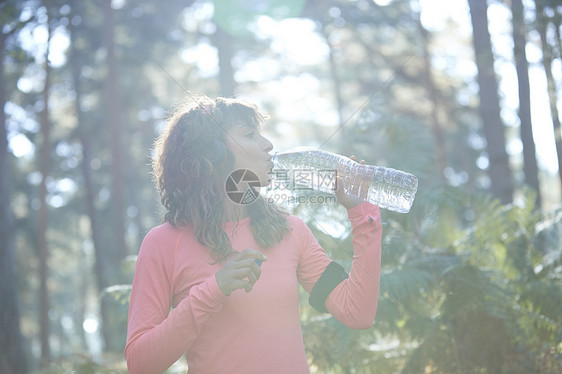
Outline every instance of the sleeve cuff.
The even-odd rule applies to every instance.
[[[368,215],[375,216],[380,216],[380,209],[379,207],[368,202],[364,202],[356,206],[347,210],[349,220],[363,217]]]
[[[222,303],[225,299],[227,297],[223,294],[218,285],[215,275],[214,275],[210,277],[209,277],[207,281],[206,281],[209,292],[209,296],[213,299],[212,300],[218,303]]]
[[[357,227],[362,226],[365,224],[372,227],[382,227],[380,209],[379,207],[368,202],[365,202],[357,206],[347,210],[348,217],[353,227]]]

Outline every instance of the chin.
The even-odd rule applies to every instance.
[[[258,176],[260,183],[260,187],[266,187],[270,185],[272,181],[272,178],[269,172],[266,172],[266,173],[259,175]]]

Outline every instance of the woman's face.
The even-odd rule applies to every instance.
[[[233,171],[239,169],[246,169],[256,174],[262,187],[270,184],[270,173],[273,166],[269,152],[273,149],[272,143],[262,135],[260,131],[255,125],[241,123],[235,125],[228,130],[226,141],[226,146],[232,152],[235,161]]]

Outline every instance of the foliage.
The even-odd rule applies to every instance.
[[[90,357],[86,355],[74,355],[74,356],[52,363],[47,367],[37,371],[33,374],[56,374],[65,373],[88,374],[123,374],[127,373],[126,367],[123,367],[123,364],[121,360],[114,358],[106,358],[106,362],[102,365],[96,362]]]
[[[385,261],[377,318],[372,329],[360,332],[349,330],[331,318],[319,318],[312,311],[304,326],[305,339],[312,363],[323,371],[339,372],[468,373],[557,373],[562,367],[562,296],[560,292],[562,271],[560,266],[543,267],[555,257],[559,264],[562,248],[560,240],[547,247],[539,247],[541,237],[558,233],[562,227],[562,214],[547,222],[534,207],[534,193],[528,193],[520,205],[503,206],[487,197],[476,197],[467,202],[475,211],[475,219],[463,229],[450,227],[454,236],[442,229],[440,239],[432,235],[432,241],[442,244],[440,248],[419,245],[428,232],[420,232],[421,238],[401,236],[401,245],[395,247],[392,232],[395,228],[391,218],[386,218],[385,251],[400,252],[399,260],[390,264]]]

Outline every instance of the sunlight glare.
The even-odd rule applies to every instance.
[[[60,27],[53,32],[51,39],[51,43],[49,47],[49,61],[53,67],[60,67],[65,64],[67,59],[66,54],[68,49],[70,45],[70,41],[68,35]]]
[[[96,332],[97,331],[99,327],[99,323],[97,319],[95,318],[89,317],[84,320],[83,325],[83,330],[86,332],[91,334]]]
[[[451,1],[429,0],[420,0],[421,9],[422,9],[420,18],[422,23],[425,28],[431,31],[439,31],[444,29],[449,21],[452,20],[460,27],[462,34],[470,33],[470,15],[467,3],[463,1]],[[465,21],[469,21],[467,26]]]
[[[327,126],[334,126],[338,124],[338,117],[333,105],[327,98],[320,95],[320,82],[314,77],[308,74],[302,74],[298,76],[287,76],[280,80],[269,83],[268,89],[278,93],[279,96],[287,98],[287,100],[279,101],[277,111],[282,114],[282,118],[286,121],[292,122],[307,121]]]
[[[263,38],[266,36],[272,39],[271,50],[286,58],[292,63],[300,65],[314,65],[324,63],[327,59],[329,54],[329,50],[326,43],[316,31],[316,25],[313,21],[306,19],[293,18],[280,21],[276,21],[269,17],[263,16],[258,18],[257,23],[257,27]]]
[[[209,44],[208,43],[200,42],[195,46],[184,50],[180,52],[180,57],[185,63],[197,65],[196,66],[202,77],[208,77],[216,75],[219,70],[217,49]]]
[[[34,28],[32,32],[32,36],[33,40],[37,45],[46,44],[48,39],[48,31],[46,26],[44,25],[39,25]]]
[[[379,6],[386,6],[390,5],[393,1],[394,0],[373,0],[373,2]]]
[[[14,156],[18,158],[22,158],[23,157],[28,158],[32,156],[35,150],[35,147],[31,141],[23,134],[19,133],[9,138],[8,146]]]
[[[34,85],[32,80],[24,76],[23,76],[18,79],[17,84],[17,88],[23,93],[30,93],[33,89]]]

